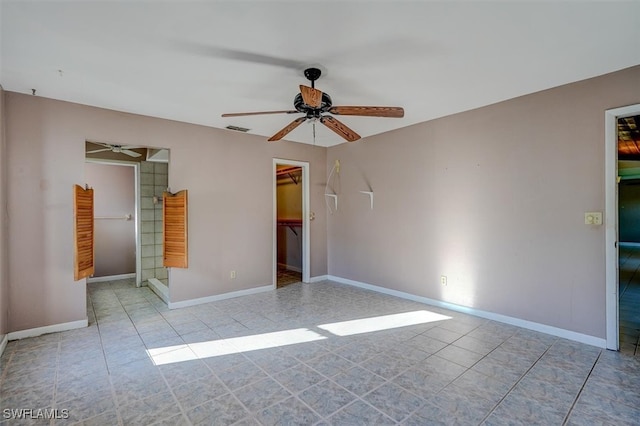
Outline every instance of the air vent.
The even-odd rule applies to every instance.
[[[230,125],[225,127],[227,129],[235,131],[243,132],[247,132],[251,129],[236,126]]]

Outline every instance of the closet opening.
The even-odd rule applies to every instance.
[[[308,163],[295,161],[274,159],[274,276],[273,281],[275,289],[297,282],[309,282],[309,230],[308,207]]]

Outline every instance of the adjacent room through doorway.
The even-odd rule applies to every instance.
[[[136,277],[136,182],[136,169],[135,164],[127,163],[119,163],[97,162],[92,161],[85,164],[85,175],[88,186],[94,189],[95,271],[93,277],[97,280],[132,278]]]
[[[276,165],[276,210],[277,214],[276,241],[277,270],[276,277],[276,284],[278,288],[294,283],[302,281],[302,246],[303,240],[302,225],[302,168],[298,166],[284,165]]]
[[[309,176],[309,162],[273,158],[272,176],[273,180],[273,244],[272,259],[273,271],[272,275],[273,289],[295,282],[310,283],[310,221],[314,220],[315,214],[310,211]]]
[[[95,206],[95,244],[96,272],[90,281],[105,281],[131,278],[135,286],[149,286],[163,301],[168,302],[169,292],[168,288],[169,282],[168,269],[163,266],[163,194],[168,188],[168,174],[169,150],[160,148],[151,148],[139,146],[119,145],[87,141],[85,145],[86,158],[85,175],[87,184],[94,188]],[[126,267],[120,265],[116,268],[104,269],[102,265],[108,261],[112,263],[116,257],[120,263],[126,262]],[[127,231],[127,246],[122,242],[115,243],[113,239],[122,240],[125,227]]]
[[[619,351],[635,355],[639,353],[640,335],[640,145],[640,114],[627,117],[617,118],[618,146],[618,232],[619,250],[618,297],[619,338]]]

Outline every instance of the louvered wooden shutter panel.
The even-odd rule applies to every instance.
[[[74,251],[75,255],[74,268],[74,278],[76,281],[93,275],[95,267],[94,262],[94,206],[93,189],[85,189],[78,185],[74,185]]]
[[[173,194],[166,192],[163,193],[163,261],[164,267],[169,267],[188,268],[188,263],[187,219],[188,214],[187,207],[188,203],[187,190],[183,190]]]

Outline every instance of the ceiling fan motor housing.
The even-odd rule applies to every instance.
[[[304,103],[304,101],[301,93],[297,94],[294,99],[294,106],[296,110],[307,115],[307,118],[319,118],[321,113],[325,113],[331,108],[332,104],[331,98],[328,94],[323,92],[322,97],[321,104],[319,108],[314,108]]]

